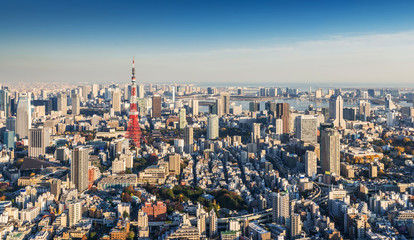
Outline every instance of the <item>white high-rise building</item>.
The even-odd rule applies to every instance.
[[[31,127],[31,105],[30,103],[31,95],[32,94],[28,93],[26,94],[22,94],[20,95],[17,107],[16,126],[16,135],[20,138],[27,138],[28,136],[29,130]]]
[[[317,143],[317,118],[313,116],[309,115],[300,115],[295,118],[295,127],[296,125],[295,132],[295,137],[305,142],[316,143]]]
[[[76,225],[81,219],[82,217],[82,213],[81,208],[82,210],[81,202],[79,201],[72,201],[68,203],[69,207],[69,227]]]
[[[219,136],[219,123],[218,116],[216,115],[211,115],[208,117],[207,132],[207,139],[212,140],[217,139]]]
[[[144,85],[138,85],[137,88],[137,98],[144,98],[145,93],[144,90]]]
[[[72,115],[80,115],[80,98],[78,93],[72,93]]]
[[[194,99],[192,101],[191,99],[192,111],[192,115],[194,116],[198,116],[199,112],[199,105],[198,100]]]
[[[281,119],[275,119],[275,133],[279,135],[283,134],[283,120]]]
[[[311,177],[314,176],[312,175],[317,173],[317,157],[315,152],[311,151],[306,151],[304,160],[305,164],[305,172],[308,177]]]
[[[322,172],[325,173],[325,172],[336,173],[339,177],[340,173],[340,136],[337,130],[330,128],[325,128],[321,133],[321,164]]]
[[[98,96],[99,90],[99,85],[97,84],[92,84],[92,89],[91,94],[92,92],[92,98],[96,98]]]
[[[31,157],[39,157],[40,155],[44,155],[46,151],[46,146],[47,148],[50,144],[50,129],[48,128],[33,128],[29,130],[28,143],[28,156]]]
[[[88,188],[88,175],[89,153],[90,149],[83,147],[77,147],[72,150],[71,171],[71,180],[75,187],[80,192],[82,192]]]
[[[186,115],[186,109],[184,108],[180,108],[179,115],[179,127],[180,129],[184,129],[185,128],[187,124]]]
[[[58,93],[57,96],[57,110],[61,112],[62,115],[66,115],[67,113],[67,94],[65,93]]]
[[[329,103],[329,116],[335,127],[339,127],[346,128],[346,122],[343,118],[343,99],[341,95],[334,95],[330,98]]]
[[[218,233],[218,227],[217,216],[214,210],[215,209],[212,209],[209,214],[209,237],[211,238],[215,237]]]
[[[252,134],[253,134],[252,138],[252,142],[255,143],[259,142],[259,141],[261,137],[260,130],[261,124],[259,123],[253,123],[253,127],[252,127],[253,129]]]
[[[121,93],[119,88],[116,88],[112,93],[111,106],[115,114],[120,114],[121,112]]]
[[[278,193],[272,193],[272,212],[273,210],[272,218],[273,222],[277,223],[282,225],[286,223],[285,220],[290,217],[289,216],[289,194],[286,192],[282,192]]]

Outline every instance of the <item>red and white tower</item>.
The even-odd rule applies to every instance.
[[[141,131],[139,124],[138,116],[137,97],[137,89],[135,75],[135,67],[134,60],[133,58],[132,77],[130,104],[129,119],[127,128],[126,137],[127,138],[133,141],[134,145],[138,148],[140,147]]]

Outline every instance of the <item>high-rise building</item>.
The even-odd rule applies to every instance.
[[[161,97],[162,96],[156,95],[152,97],[152,117],[155,118],[161,118]]]
[[[66,115],[67,113],[67,94],[65,93],[58,93],[57,96],[57,110],[61,112],[62,115]]]
[[[75,187],[80,192],[82,192],[88,188],[88,171],[89,153],[89,149],[84,147],[77,147],[72,150],[71,171],[71,180]]]
[[[283,120],[281,119],[275,119],[275,133],[279,135],[282,134],[283,134]]]
[[[222,93],[220,94],[223,108],[222,109],[224,110],[222,110],[224,114],[229,114],[230,112],[230,107],[229,109],[230,103],[230,94],[228,93]]]
[[[120,114],[121,112],[121,93],[119,88],[117,88],[112,91],[111,106],[115,114]]]
[[[261,124],[259,123],[253,123],[252,140],[253,143],[258,143],[261,137],[260,130]]]
[[[81,219],[82,217],[82,209],[81,202],[79,201],[70,201],[68,205],[69,211],[69,227],[76,225]]]
[[[76,115],[74,116],[80,115],[80,98],[79,94],[75,92],[76,93],[72,93],[72,115]]]
[[[329,101],[329,117],[335,127],[339,127],[346,128],[346,123],[343,117],[343,99],[341,95],[332,95]]]
[[[210,239],[214,238],[218,233],[218,227],[217,216],[213,208],[210,212],[209,215],[209,235]]]
[[[250,102],[249,105],[249,111],[254,112],[260,111],[260,102],[254,101],[252,102]]]
[[[289,104],[287,103],[277,103],[276,106],[276,112],[275,117],[278,119],[282,119],[283,123],[282,125],[283,129],[283,133],[289,133]]]
[[[92,88],[91,92],[92,94],[92,98],[96,98],[98,96],[99,90],[99,84],[92,84]]]
[[[284,221],[289,217],[289,194],[286,192],[281,192],[277,193],[272,193],[272,219],[275,223],[283,225],[287,222]]]
[[[16,124],[16,135],[20,138],[27,138],[28,136],[28,132],[31,127],[31,105],[30,103],[31,95],[32,94],[28,93],[26,94],[22,94],[19,98],[17,109]]]
[[[4,113],[4,117],[7,118],[11,116],[10,107],[10,101],[9,92],[7,88],[3,88],[5,89],[0,89],[0,111],[3,111]]]
[[[212,140],[217,139],[219,136],[219,125],[218,116],[216,115],[211,115],[208,117],[207,132],[207,139]]]
[[[219,118],[223,115],[224,111],[223,101],[222,98],[218,98],[217,100],[216,98],[216,102],[215,107],[216,111],[212,113],[219,115],[218,116]]]
[[[6,130],[12,131],[15,132],[16,130],[16,117],[13,116],[6,119]]]
[[[28,143],[28,156],[31,157],[40,157],[38,156],[43,155],[46,153],[46,149],[50,144],[50,129],[48,128],[33,128],[29,130]]]
[[[148,218],[147,212],[146,214],[141,208],[138,212],[138,218],[137,222],[138,226],[138,238],[148,238],[149,236]]]
[[[184,108],[180,108],[179,115],[179,127],[180,129],[184,129],[185,128],[187,124],[186,115],[186,109]]]
[[[317,118],[313,116],[309,115],[300,115],[295,118],[295,127],[296,125],[295,132],[295,137],[305,142],[314,143],[318,142],[317,141]]]
[[[311,177],[314,176],[312,175],[317,173],[317,157],[315,152],[313,151],[306,151],[304,160],[305,164],[305,172],[308,177]]]
[[[371,115],[371,104],[367,101],[360,101],[359,106],[359,114],[362,116],[364,116],[364,118],[372,116]]]
[[[301,219],[300,218],[300,214],[294,213],[293,213],[291,217],[290,228],[291,234],[291,238],[289,239],[295,239],[299,237],[301,233],[302,227]]]
[[[191,127],[187,126],[184,130],[184,151],[187,153],[192,154],[193,152],[194,145],[193,134],[193,127]]]
[[[137,97],[140,98],[144,98],[145,93],[144,89],[144,85],[141,84],[137,86],[137,91],[138,89],[137,93],[138,93]]]
[[[180,176],[180,171],[181,171],[180,167],[181,157],[180,159],[180,154],[176,154],[170,154],[168,157],[168,164],[170,173],[172,173],[178,176],[179,174]]]
[[[191,99],[192,114],[194,116],[198,116],[199,112],[199,105],[198,100],[194,99],[192,101]]]
[[[6,130],[3,134],[3,143],[5,144],[8,149],[14,149],[15,132],[13,131]]]
[[[324,173],[326,172],[335,173],[340,176],[340,136],[337,130],[330,128],[325,128],[321,133],[321,164],[322,172]]]
[[[207,234],[206,228],[207,229],[206,225],[207,215],[206,213],[202,213],[197,216],[197,227],[199,232],[199,236],[202,238],[206,238]]]

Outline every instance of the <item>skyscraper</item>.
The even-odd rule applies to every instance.
[[[88,188],[88,171],[89,153],[89,149],[84,147],[77,147],[72,150],[71,175],[71,180],[75,187],[80,192],[82,192]]]
[[[284,221],[289,217],[289,194],[286,192],[282,192],[278,193],[272,193],[272,221],[278,224],[283,225],[287,222]]]
[[[7,118],[11,116],[10,109],[10,101],[9,92],[7,88],[3,88],[5,89],[0,89],[0,111],[3,111],[4,113],[4,117]]]
[[[57,96],[57,110],[61,112],[62,115],[66,115],[67,113],[67,94],[65,93],[58,93]]]
[[[185,128],[187,124],[186,115],[186,109],[184,108],[180,108],[179,115],[179,127],[180,129],[184,129]]]
[[[305,172],[308,177],[311,177],[314,176],[312,175],[317,173],[317,157],[315,152],[311,151],[306,151],[304,160],[305,164]]]
[[[75,92],[76,93],[72,93],[72,115],[76,115],[74,116],[80,115],[80,99],[79,94]]]
[[[318,142],[317,141],[317,121],[316,117],[309,115],[300,115],[295,118],[295,127],[296,125],[295,133],[295,137],[305,142],[314,143]]]
[[[282,119],[283,123],[282,125],[283,129],[283,133],[289,133],[289,104],[287,103],[277,103],[276,106],[276,116],[274,116],[278,119]]]
[[[38,156],[43,155],[46,153],[46,149],[50,144],[50,135],[49,128],[33,128],[29,130],[28,149],[28,156],[31,157],[40,157]]]
[[[192,154],[193,152],[193,127],[191,127],[187,126],[184,130],[184,151],[187,153]]]
[[[330,128],[325,128],[321,133],[321,167],[323,173],[327,172],[336,173],[339,177],[340,173],[340,136],[337,130]]]
[[[3,141],[7,148],[10,149],[14,149],[14,142],[15,136],[15,132],[13,131],[6,130],[3,134]]]
[[[178,176],[179,174],[180,176],[180,159],[181,161],[180,154],[170,154],[168,157],[169,169],[170,173],[172,173]]]
[[[76,225],[81,219],[82,217],[82,209],[81,202],[79,201],[71,201],[68,203],[69,207],[69,227]]]
[[[261,124],[259,123],[253,123],[252,140],[253,143],[255,143],[259,142],[261,136],[260,131]]]
[[[329,117],[335,127],[339,127],[346,128],[346,123],[343,117],[343,99],[341,95],[332,95],[329,101]]]
[[[222,98],[218,98],[217,100],[216,98],[216,103],[215,108],[216,106],[216,111],[212,113],[216,114],[218,114],[216,115],[220,118],[223,114],[224,111],[223,106],[223,102]]]
[[[260,111],[260,102],[254,101],[252,102],[250,102],[249,105],[249,111],[254,112]]]
[[[121,112],[121,93],[119,88],[117,88],[112,91],[112,93],[111,106],[115,114],[120,114]]]
[[[291,238],[289,239],[295,239],[299,237],[302,229],[302,225],[300,217],[300,214],[294,213],[293,213],[291,217],[290,232],[291,230]]]
[[[145,95],[144,89],[144,85],[141,84],[137,86],[137,97],[140,98],[144,98],[144,93]]]
[[[216,115],[211,115],[208,117],[207,132],[207,139],[212,140],[217,139],[219,136],[219,129],[218,116]]]
[[[162,96],[156,95],[152,97],[152,117],[155,118],[161,118],[161,97]]]
[[[98,84],[92,84],[92,91],[91,89],[92,98],[96,98],[98,96],[99,86]]]
[[[28,132],[31,126],[31,105],[30,103],[31,95],[32,94],[28,93],[26,94],[22,94],[19,98],[17,109],[16,124],[16,135],[20,138],[27,138],[28,136]]]
[[[191,100],[192,110],[192,115],[194,116],[198,116],[199,110],[199,105],[198,100],[194,99]]]
[[[230,94],[228,93],[222,93],[220,94],[223,108],[222,109],[224,110],[222,110],[224,114],[229,114],[230,112],[229,108],[230,104]]]
[[[209,234],[210,240],[218,234],[218,229],[217,216],[213,208],[209,213]]]

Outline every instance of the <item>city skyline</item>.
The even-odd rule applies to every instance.
[[[0,43],[0,81],[6,83],[23,82],[50,82],[127,83],[129,79],[127,68],[132,55],[136,57],[138,82],[151,83],[187,83],[221,85],[251,85],[253,81],[257,85],[286,84],[303,84],[325,86],[369,85],[396,86],[413,86],[413,60],[409,53],[414,49],[414,18],[410,11],[414,4],[408,1],[402,1],[397,4],[380,1],[333,3],[322,1],[309,3],[304,1],[290,2],[268,2],[256,3],[249,1],[204,2],[182,1],[178,3],[163,1],[154,2],[144,1],[117,3],[102,0],[99,5],[89,2],[74,2],[68,3],[44,1],[33,3],[29,1],[4,1],[0,13],[0,25],[4,31]]]

